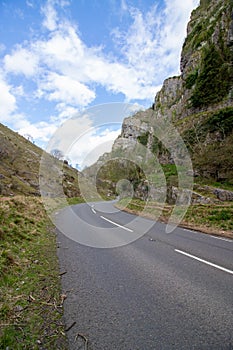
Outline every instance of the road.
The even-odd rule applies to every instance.
[[[88,350],[144,350],[197,349],[226,350],[233,349],[233,240],[220,238],[180,228],[169,234],[166,233],[164,224],[137,217],[114,209],[113,203],[98,203],[90,205],[82,204],[72,207],[72,212],[78,219],[77,223],[72,221],[69,210],[65,209],[57,215],[58,235],[58,247],[63,292],[67,297],[64,303],[64,314],[70,350],[85,350],[85,339],[88,339]],[[115,240],[119,245],[112,248],[96,248],[97,244],[94,239],[92,247],[77,242],[83,240],[84,234],[92,236],[96,228],[97,235],[102,230],[113,234]],[[129,236],[130,243],[122,245],[122,235]],[[149,230],[141,236],[141,232],[145,227]],[[119,242],[115,239],[118,232],[121,237]],[[104,237],[100,236],[101,245],[104,245]],[[134,233],[136,241],[131,241]]]

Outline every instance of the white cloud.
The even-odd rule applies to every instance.
[[[109,91],[116,93],[122,92],[126,97],[126,100],[150,98],[158,89],[158,87],[149,83],[144,78],[144,81],[141,80],[140,73],[137,66],[117,62],[103,55],[100,47],[95,47],[89,48],[83,43],[72,25],[66,23],[63,28],[53,32],[49,40],[35,43],[34,48],[41,56],[41,58],[46,64],[50,70],[54,69],[61,74],[79,82],[79,83],[91,86],[94,84],[99,84],[105,87]],[[90,88],[88,87],[85,92],[90,95]],[[144,70],[144,65],[140,70]],[[89,97],[87,95],[87,103]],[[93,93],[91,98],[94,98]]]
[[[0,120],[3,122],[9,121],[11,119],[11,115],[16,109],[17,108],[16,103],[16,99],[11,90],[13,88],[7,84],[3,77],[0,76],[0,113],[1,111]]]
[[[76,143],[80,136],[84,134],[88,130],[94,126],[88,114],[83,115],[78,115],[74,118],[69,119],[56,130],[49,142],[46,149],[49,152],[54,149],[60,149],[65,156],[69,155],[69,151],[72,147],[73,143]]]
[[[38,64],[38,57],[31,51],[22,47],[18,46],[14,52],[10,55],[9,54],[4,57],[5,69],[8,73],[23,74],[27,77],[29,77],[33,76],[36,72]]]
[[[75,64],[75,59],[82,60],[84,57],[84,50],[87,49],[84,44],[79,37],[76,31],[76,28],[67,22],[63,22],[60,26],[56,31],[51,34],[49,38],[41,41],[36,42],[33,46],[37,52],[39,56],[40,54],[47,65],[50,66],[53,64],[56,69],[63,69],[68,68],[68,64]]]
[[[63,8],[69,5],[70,3],[70,1],[66,0],[47,0],[47,1],[44,6],[41,7],[41,11],[44,16],[43,25],[46,28],[50,31],[53,31],[58,28],[57,27],[60,20],[55,7],[58,6],[62,8]]]
[[[98,160],[101,155],[106,152],[110,152],[114,141],[120,134],[120,130],[109,130],[108,128],[101,132],[102,133],[97,133],[96,130],[92,130],[86,133],[74,143],[69,151],[68,156],[71,161],[73,165],[79,164],[79,168],[82,169],[87,166],[89,166]]]
[[[55,3],[53,0],[49,0],[41,10],[44,15],[43,27],[44,25],[48,30],[52,31],[56,29],[57,25],[58,18],[57,13],[55,9],[54,4]]]
[[[68,76],[62,75],[55,73],[51,73],[46,77],[46,81],[40,85],[40,89],[47,91],[47,99],[51,101],[57,101],[60,103],[62,102],[67,104],[76,105],[88,105],[95,97],[95,93],[92,91],[85,85],[76,80],[75,80]]]
[[[145,99],[144,88],[153,87],[160,84],[166,78],[171,75],[179,74],[179,63],[181,48],[185,35],[187,21],[191,11],[198,2],[197,0],[189,0],[184,2],[179,0],[165,0],[165,7],[161,12],[156,5],[144,14],[136,8],[129,7],[129,12],[132,18],[133,22],[126,32],[122,32],[119,28],[114,29],[112,34],[116,44],[124,56],[128,66],[133,67],[135,71],[135,76],[137,79],[137,85],[142,97]]]
[[[22,136],[29,135],[31,136],[33,140],[39,140],[42,142],[47,143],[57,129],[56,125],[51,123],[45,122],[40,122],[32,124],[27,120],[21,120],[21,122],[16,123],[16,124],[18,131]]]
[[[15,87],[11,86],[5,81],[4,76],[0,74],[0,121],[1,123],[10,125],[22,135],[30,135],[33,139],[37,139],[42,141],[46,143],[55,131],[58,126],[54,123],[49,123],[41,122],[33,124],[30,122],[26,116],[17,112],[17,101],[16,97],[23,96],[24,92],[22,85]]]
[[[67,119],[72,118],[77,115],[80,110],[67,104],[63,102],[56,105],[56,110],[58,111],[58,115],[54,116],[51,117],[50,120],[56,122],[64,123]]]

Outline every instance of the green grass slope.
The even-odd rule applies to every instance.
[[[40,163],[43,150],[28,140],[1,124],[0,125],[0,195],[8,196],[19,195],[40,196],[39,179],[39,175]],[[79,197],[80,194],[78,184],[78,176],[79,174],[77,170],[67,165],[62,163],[53,157],[48,155],[48,159],[52,165],[56,167],[58,172],[59,172],[62,167],[63,177],[63,188],[64,194],[68,197]],[[50,168],[48,165],[48,172]]]

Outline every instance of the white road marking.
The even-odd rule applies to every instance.
[[[114,225],[115,225],[127,231],[132,232],[134,231],[126,227],[112,221],[108,219],[103,216],[100,216],[102,219],[111,223]]]
[[[217,239],[229,242],[233,243],[233,240],[231,239],[220,237],[210,235],[212,236],[210,237]]]
[[[233,274],[233,271],[225,268],[221,266],[215,264],[205,260],[192,255],[180,250],[176,249],[175,250],[176,252],[184,255],[189,257],[206,264],[221,270],[231,274]]]
[[[94,214],[96,214],[96,212],[94,208],[91,208],[91,209]]]

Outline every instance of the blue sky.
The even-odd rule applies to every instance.
[[[179,65],[181,48],[186,34],[186,27],[192,10],[200,3],[196,0],[100,0],[0,0],[0,122],[24,135],[30,135],[36,143],[44,148],[58,127],[70,118],[76,117],[85,110],[96,105],[115,102],[139,104],[146,108],[152,105],[156,93],[160,88],[165,78],[179,74]],[[87,121],[88,128],[103,123],[100,117],[93,118]],[[121,122],[124,116],[119,116],[117,122]],[[109,123],[114,121],[109,117]]]

